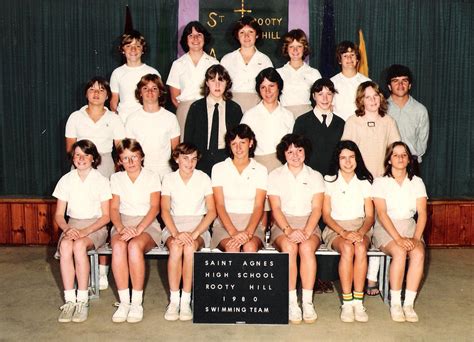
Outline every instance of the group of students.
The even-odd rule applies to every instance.
[[[390,270],[391,318],[396,321],[418,321],[413,305],[423,273],[424,247],[422,236],[426,221],[426,191],[422,180],[415,175],[414,161],[408,145],[402,142],[395,122],[387,113],[386,101],[377,84],[356,73],[359,57],[357,46],[349,41],[340,43],[335,53],[342,68],[352,68],[360,82],[346,82],[337,75],[331,81],[303,62],[310,50],[304,31],[292,30],[284,36],[283,53],[290,61],[282,68],[274,69],[269,58],[255,48],[262,31],[254,18],[242,17],[232,31],[241,48],[224,56],[220,63],[203,51],[211,36],[202,24],[192,21],[184,29],[180,43],[186,53],[173,63],[167,83],[172,103],[177,107],[176,115],[163,108],[168,93],[157,71],[140,61],[148,45],[138,31],[124,33],[120,47],[127,63],[112,72],[110,86],[104,78],[95,77],[86,84],[85,93],[88,104],[70,115],[66,125],[66,147],[73,164],[72,170],[60,179],[52,195],[58,199],[55,220],[63,231],[57,246],[66,303],[61,307],[60,322],[81,322],[87,319],[89,270],[87,250],[100,247],[108,238],[107,224],[111,221],[112,269],[120,300],[112,322],[138,322],[143,319],[144,253],[163,242],[169,248],[168,271],[170,302],[165,313],[166,320],[192,320],[191,301],[193,254],[204,246],[228,252],[256,252],[264,246],[265,228],[271,228],[270,243],[278,250],[289,254],[289,322],[313,322],[318,318],[312,301],[317,267],[315,252],[321,243],[341,254],[339,265],[342,293],[341,320],[366,322],[368,318],[363,302],[367,265],[367,251],[371,243],[393,257]],[[107,260],[101,260],[101,288],[107,288]],[[400,302],[407,255],[409,261],[404,304]],[[296,289],[298,273],[302,284],[301,308],[298,303]],[[322,233],[318,224],[322,219],[326,226]],[[116,152],[115,164],[111,154],[114,147]],[[111,112],[104,104],[110,99]],[[164,227],[156,219],[160,215]]]

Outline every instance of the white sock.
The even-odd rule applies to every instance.
[[[143,290],[139,291],[132,289],[132,291],[131,304],[136,305],[142,305],[143,297]]]
[[[289,302],[290,306],[292,304],[297,304],[297,294],[296,289],[294,290],[290,290],[289,293]]]
[[[99,264],[99,275],[102,276],[106,276],[108,275],[109,267],[108,265],[103,265]]]
[[[181,304],[190,304],[191,300],[191,294],[190,292],[186,292],[183,290],[181,294]]]
[[[177,291],[170,291],[170,303],[172,303],[178,305],[179,305],[180,301],[180,292],[179,290]]]
[[[77,290],[77,301],[80,302],[88,302],[88,290]]]
[[[391,302],[391,306],[400,305],[401,305],[401,290],[390,290]]]
[[[380,261],[379,257],[369,257],[368,267],[367,274],[367,279],[371,281],[376,282],[378,281],[378,276]]]
[[[130,303],[130,292],[128,287],[127,289],[119,290],[118,291],[120,302],[121,303],[131,304]]]
[[[302,303],[312,303],[313,301],[313,290],[310,290],[302,289]]]
[[[76,301],[76,290],[74,289],[70,290],[65,290],[64,293],[65,302],[71,302],[75,303]]]
[[[405,291],[405,295],[404,306],[412,306],[414,305],[414,301],[416,297],[417,293],[416,291],[406,290]]]

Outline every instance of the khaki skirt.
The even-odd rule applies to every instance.
[[[219,218],[214,221],[213,232],[210,247],[212,249],[216,248],[223,239],[230,238],[230,236]],[[244,231],[249,221],[251,214],[244,214],[228,213],[231,220],[238,231]],[[254,237],[258,238],[264,243],[265,239],[265,235],[264,228],[260,222],[257,227],[254,233]]]
[[[197,216],[172,216],[174,222],[179,232],[192,232],[196,228],[203,218],[202,214]],[[204,242],[204,247],[209,247],[211,239],[210,233],[207,229],[205,232],[200,235]],[[171,235],[168,229],[169,228],[164,227],[162,234],[162,240],[165,245],[167,240]]]
[[[407,219],[399,220],[392,219],[392,221],[399,234],[403,237],[408,238],[412,238],[414,235],[416,227],[416,221],[412,218]],[[372,243],[377,248],[385,247],[385,246],[394,239],[387,232],[383,227],[377,219],[374,226],[374,231]]]
[[[192,100],[190,101],[186,101],[180,102],[177,108],[176,113],[177,118],[180,129],[180,142],[183,142],[184,136],[184,132],[186,120],[188,113],[190,107],[192,103],[196,101],[197,100]]]
[[[292,112],[295,120],[301,115],[313,110],[313,109],[310,104],[304,104],[306,105],[301,105],[285,106],[286,109]]]
[[[351,231],[356,231],[361,227],[363,223],[365,218],[359,218],[351,220],[335,220],[344,230]],[[340,235],[330,228],[327,225],[322,233],[322,237],[325,244],[328,249],[334,251],[332,244],[335,239]],[[373,232],[372,227],[365,235],[371,240]]]
[[[276,153],[270,153],[272,154],[263,155],[259,155],[254,157],[255,160],[266,167],[268,172],[269,173],[278,167],[282,166],[281,162],[278,159]]]
[[[310,215],[304,216],[291,216],[287,215],[289,216],[285,216],[287,220],[289,225],[294,229],[304,229],[305,226]],[[276,239],[282,235],[285,235],[281,228],[275,222],[271,228],[270,243],[273,245]],[[321,230],[317,224],[312,234],[316,235],[321,241]]]
[[[243,113],[256,106],[261,100],[261,99],[258,94],[254,93],[233,93],[233,95],[232,100],[239,104]]]
[[[94,249],[98,248],[105,244],[106,240],[107,240],[108,234],[107,226],[104,226],[96,231],[86,236],[91,239],[94,245]],[[68,222],[69,227],[81,230],[86,228],[92,224],[97,221],[97,218],[89,219],[78,219],[70,218]],[[58,243],[57,249],[54,256],[56,259],[60,259],[60,246],[62,241],[65,235],[63,231],[60,237]]]
[[[157,246],[159,246],[161,242],[161,228],[157,220],[155,218],[152,222],[143,232],[148,233],[151,237]],[[142,220],[145,216],[132,216],[121,214],[121,221],[124,226],[137,226]],[[111,233],[111,237],[119,233],[118,232],[115,227],[112,227]]]

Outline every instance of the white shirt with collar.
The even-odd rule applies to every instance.
[[[328,128],[333,119],[334,114],[331,112],[325,112],[321,111],[317,106],[315,108],[314,106],[313,112],[320,123],[323,123],[323,114],[326,115],[326,125]]]
[[[314,195],[320,193],[324,193],[325,189],[324,181],[322,175],[305,164],[301,170],[295,177],[289,169],[287,163],[270,172],[268,182],[268,195],[272,195],[280,197],[281,209],[285,214],[293,216],[306,216],[310,214],[312,210],[312,200]]]
[[[239,174],[230,157],[222,162],[215,164],[212,170],[212,187],[223,187],[225,206],[227,213],[249,214],[253,212],[256,194],[256,189],[267,190],[267,179],[268,177],[267,168],[253,159],[250,159],[249,165]]]
[[[256,93],[255,89],[256,83],[255,79],[259,72],[266,68],[274,66],[273,65],[270,58],[256,49],[255,53],[252,57],[248,64],[245,63],[239,49],[236,50],[225,55],[221,60],[221,65],[225,67],[229,74],[232,80],[232,92],[241,93]]]
[[[209,67],[219,63],[215,58],[205,53],[201,57],[197,65],[194,64],[188,52],[173,62],[166,84],[181,91],[180,95],[176,98],[179,102],[196,100],[202,98],[201,91],[201,87],[205,79],[205,73]]]
[[[109,180],[103,176],[95,169],[91,169],[85,180],[83,182],[75,169],[61,177],[54,190],[52,196],[62,201],[67,202],[67,209],[66,213],[69,217],[77,219],[90,219],[102,217],[101,203],[112,198],[110,187]]]
[[[174,216],[194,216],[205,215],[207,212],[205,197],[213,194],[211,181],[208,175],[201,171],[195,169],[191,177],[185,184],[179,173],[179,170],[165,175],[162,186],[162,196],[169,196],[171,204],[171,214]]]
[[[242,118],[241,123],[247,124],[254,132],[257,140],[257,146],[255,152],[256,155],[268,155],[276,152],[276,146],[284,135],[292,132],[294,124],[294,118],[293,114],[279,103],[277,107],[273,112],[269,112],[261,101],[258,105],[252,108],[245,113]]]
[[[413,176],[411,182],[407,176],[400,186],[395,179],[388,176],[375,178],[371,192],[372,198],[378,198],[385,199],[387,212],[388,216],[392,219],[400,220],[412,218],[416,212],[416,201],[418,198],[427,197],[426,189],[421,177]]]
[[[336,220],[351,220],[365,217],[365,199],[371,198],[371,183],[367,180],[359,180],[355,174],[348,184],[339,170],[337,179],[334,182],[335,176],[325,176],[326,195],[330,196],[331,202],[331,217]]]
[[[80,109],[72,113],[68,118],[65,129],[65,138],[76,138],[78,141],[87,139],[93,142],[96,146],[99,153],[111,153],[112,151],[114,140],[120,140],[125,138],[125,129],[123,124],[118,115],[109,111],[108,109],[104,107],[105,112],[101,118],[96,122],[92,120],[86,110],[89,106],[85,105]]]
[[[349,78],[340,73],[330,78],[334,85],[338,93],[334,94],[333,103],[334,108],[333,109],[334,113],[346,121],[350,116],[355,114],[356,106],[355,102],[357,89],[360,84],[366,81],[370,81],[370,79],[363,75],[358,73],[354,76]]]
[[[321,78],[321,75],[318,70],[311,67],[305,63],[298,69],[294,69],[289,62],[282,67],[277,69],[284,82],[284,85],[280,99],[283,106],[293,106],[298,105],[311,104],[310,97],[311,97],[310,90],[315,81]]]
[[[207,137],[208,137],[207,147],[209,148],[210,137],[211,135],[213,115],[216,103],[219,103],[218,109],[219,113],[219,120],[218,143],[218,149],[225,149],[225,134],[227,130],[226,125],[226,102],[222,99],[216,102],[211,96],[207,96],[206,100],[208,119],[208,133]]]
[[[120,197],[120,203],[119,212],[122,214],[132,216],[145,216],[150,209],[150,194],[154,192],[159,192],[161,188],[159,175],[148,169],[143,168],[134,183],[132,182],[126,171],[118,172],[112,175],[110,180],[112,193]]]

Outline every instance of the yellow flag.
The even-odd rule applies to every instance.
[[[361,57],[360,60],[358,70],[359,72],[367,77],[368,77],[369,74],[368,63],[367,55],[365,43],[362,30],[360,28],[359,30],[359,48]]]

